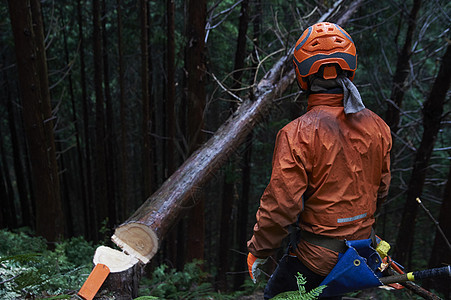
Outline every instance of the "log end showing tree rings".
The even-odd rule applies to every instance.
[[[158,249],[158,239],[155,233],[147,226],[143,224],[135,222],[131,222],[122,225],[116,228],[114,235],[112,237],[112,241],[127,253],[130,255],[135,257],[145,264],[147,264],[152,257],[154,256]]]
[[[92,262],[96,265],[100,263],[106,265],[111,273],[115,273],[122,272],[129,269],[138,263],[138,259],[130,255],[128,255],[123,252],[105,246],[101,246],[96,249],[96,251]]]

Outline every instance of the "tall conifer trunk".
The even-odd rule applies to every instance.
[[[126,116],[125,93],[124,80],[125,76],[123,52],[122,31],[122,13],[121,0],[117,0],[117,21],[118,55],[119,91],[120,113],[121,134],[120,141],[121,164],[120,171],[121,180],[120,189],[120,201],[118,207],[119,216],[120,221],[125,219],[129,211],[128,198],[128,191],[127,168],[128,164],[127,145],[127,127]]]
[[[92,176],[91,157],[91,142],[89,125],[90,113],[90,107],[87,96],[85,63],[85,60],[83,28],[82,0],[77,0],[77,15],[79,47],[80,69],[80,80],[82,96],[81,102],[82,104],[82,111],[84,142],[84,159],[86,163],[85,180],[85,188],[86,192],[84,216],[85,222],[85,233],[89,240],[95,240],[97,233],[96,227],[95,204],[93,200]]]
[[[204,141],[204,136],[202,131],[204,124],[203,115],[206,101],[205,86],[206,79],[205,68],[205,44],[206,6],[206,0],[188,0],[188,17],[186,27],[187,45],[185,51],[186,85],[186,95],[188,103],[188,134],[189,154],[193,153]],[[204,195],[201,191],[193,195],[193,207],[190,212],[188,220],[188,228],[190,228],[190,233],[187,240],[187,261],[204,258]]]
[[[21,156],[22,152],[20,145],[16,123],[16,112],[10,90],[8,79],[6,74],[6,70],[2,71],[5,85],[3,89],[6,100],[6,104],[8,115],[8,123],[11,139],[14,170],[16,178],[16,182],[19,198],[21,217],[21,226],[28,226],[33,229],[35,225],[34,222],[35,220],[26,182],[26,177]],[[16,228],[19,223],[19,217],[16,213],[14,206],[10,205],[12,212],[12,218],[9,223],[12,228]],[[9,191],[8,197],[10,197],[10,202],[14,205],[14,198],[12,185],[9,176],[5,177],[7,188]],[[6,160],[5,162],[5,168],[6,166]],[[4,63],[5,59],[3,59]]]
[[[36,0],[19,1],[11,0],[8,3],[16,50],[17,67],[19,75],[19,83],[22,95],[23,116],[25,128],[25,133],[29,149],[36,203],[36,233],[44,237],[51,242],[55,241],[64,235],[64,230],[61,206],[59,179],[53,128],[53,119],[50,98],[42,18],[41,14],[40,1]]]
[[[413,37],[416,26],[416,19],[421,6],[421,0],[414,0],[411,11],[407,18],[408,28],[406,33],[405,40],[402,50],[398,54],[396,69],[393,79],[393,84],[390,99],[392,101],[388,103],[385,120],[391,129],[392,133],[396,134],[399,128],[400,116],[400,111],[402,107],[402,103],[407,84],[407,80],[410,70],[409,63],[410,65],[410,59],[412,55],[412,49]]]
[[[143,158],[143,187],[144,197],[148,197],[151,193],[153,189],[152,170],[153,170],[152,161],[152,154],[151,135],[150,137],[151,129],[150,96],[149,87],[149,53],[148,46],[149,48],[148,35],[148,11],[147,0],[139,0],[140,13],[141,51],[141,70],[142,116],[142,124],[143,146],[142,152]]]
[[[72,114],[72,120],[74,128],[75,141],[76,145],[76,150],[77,162],[78,170],[75,171],[79,173],[71,178],[76,178],[80,181],[76,183],[79,187],[77,192],[75,205],[79,205],[82,209],[83,214],[87,209],[86,204],[85,172],[83,164],[83,151],[81,147],[80,138],[80,131],[79,124],[77,116],[77,108],[73,85],[72,74],[72,70],[68,75],[69,94],[71,102]],[[73,227],[76,225],[75,222],[83,223],[82,227],[87,227],[85,225],[89,221],[78,216],[72,216],[72,213],[67,219],[68,233],[69,237],[73,235]],[[63,31],[63,41],[66,65],[69,66],[70,62],[66,31]],[[66,200],[68,203],[66,204],[69,209],[72,201],[69,196]],[[61,17],[64,18],[63,9],[61,7]],[[69,192],[67,194],[71,195]]]
[[[105,167],[107,178],[106,177],[107,197],[109,226],[117,224],[116,182],[115,177],[116,158],[114,144],[115,140],[113,108],[113,100],[111,94],[109,70],[108,51],[107,15],[106,6],[106,0],[102,0],[102,41],[103,73],[106,109],[106,124],[105,147]]]
[[[13,210],[15,211],[14,206],[11,207],[10,203],[8,201],[9,197],[8,192],[6,188],[6,184],[4,178],[3,172],[3,168],[0,167],[0,206],[1,204],[0,211],[0,227],[3,228],[7,228],[10,226],[10,222],[11,216],[10,211]],[[3,151],[0,151],[0,156],[3,166]],[[1,132],[0,134],[0,140],[1,144],[3,142],[1,136]]]
[[[237,257],[235,261],[235,273],[245,269],[246,265],[246,257],[247,247],[246,242],[248,238],[248,226],[249,204],[251,181],[251,165],[253,141],[253,132],[251,132],[246,138],[244,145],[244,149],[242,173],[242,187],[240,200],[238,209],[237,222],[237,239],[238,251],[243,254]],[[261,32],[262,20],[262,11],[261,0],[256,0],[253,11],[253,19],[252,23],[253,27],[252,40],[253,40],[252,59],[256,68],[258,59],[257,55],[258,51]],[[234,289],[239,290],[244,283],[247,273],[238,273],[234,278]]]
[[[228,286],[226,274],[230,269],[231,262],[229,260],[229,254],[232,247],[232,239],[230,236],[231,228],[230,223],[232,219],[232,208],[236,199],[236,182],[234,173],[237,172],[236,167],[241,160],[237,157],[232,157],[230,167],[225,173],[223,180],[221,219],[219,246],[218,257],[219,257],[218,268],[218,287],[222,290],[227,290]],[[238,90],[241,86],[243,71],[245,64],[245,58],[247,54],[246,48],[247,32],[249,20],[248,15],[248,0],[244,0],[241,4],[240,16],[239,20],[237,41],[235,55],[232,89],[232,91]],[[232,100],[231,111],[236,111],[236,104]],[[238,210],[239,215],[241,208],[241,203],[236,203]],[[240,92],[234,92],[238,97]]]
[[[167,134],[168,138],[166,147],[167,151],[167,173],[165,177],[169,177],[175,170],[176,163],[175,152],[176,121],[175,116],[175,92],[176,88],[175,81],[175,75],[176,71],[175,66],[175,15],[175,7],[174,0],[167,0],[167,72],[167,82],[166,119]]]
[[[108,216],[107,183],[107,176],[105,166],[106,166],[105,149],[105,111],[104,107],[105,103],[102,85],[103,84],[102,71],[102,63],[103,59],[102,50],[102,38],[100,16],[100,0],[92,0],[93,26],[93,42],[94,68],[95,104],[96,111],[95,126],[95,133],[96,137],[95,146],[95,173],[96,219],[97,217],[96,227],[94,230],[98,231],[102,225],[102,222],[106,221]]]
[[[8,175],[8,169],[5,151],[4,146],[3,148],[4,142],[0,124],[0,163],[1,161],[0,170],[0,206],[1,204],[0,213],[0,224],[1,228],[6,228],[13,229],[18,227],[18,223],[15,205],[14,200],[13,190],[11,181]]]
[[[167,142],[165,146],[166,160],[166,170],[164,176],[166,180],[176,169],[176,160],[175,143],[176,133],[175,102],[175,92],[176,90],[175,79],[175,5],[174,0],[166,0],[167,30],[167,62],[166,66],[167,70],[166,97],[166,114],[165,118]],[[166,240],[167,258],[176,265],[180,265],[184,262],[176,262],[180,259],[177,253],[177,245],[180,241],[177,241],[177,226],[170,231]]]

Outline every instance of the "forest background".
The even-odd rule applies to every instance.
[[[252,99],[256,84],[280,57],[286,54],[304,30],[335,4],[341,4],[329,20],[334,21],[344,15],[351,4],[360,1],[360,6],[343,27],[350,33],[357,47],[358,65],[355,80],[366,106],[382,117],[391,127],[394,144],[391,156],[392,182],[388,199],[378,215],[378,234],[391,243],[397,260],[411,270],[450,264],[451,207],[450,56],[451,2],[444,0],[423,1],[369,0],[364,1],[198,0],[194,1],[104,0],[9,1],[0,2],[0,200],[0,227],[12,230],[25,227],[52,243],[65,238],[81,236],[95,243],[110,238],[113,228],[123,222],[201,145],[211,137],[245,99]],[[212,273],[218,290],[239,289],[246,277],[246,241],[250,238],[260,197],[269,180],[275,135],[282,126],[305,112],[307,104],[305,96],[293,82],[284,93],[273,99],[273,105],[238,149],[222,149],[230,155],[219,171],[212,172],[210,180],[193,194],[191,205],[183,209],[182,217],[169,232],[152,264],[166,263],[179,269],[194,258],[203,260],[205,269]],[[449,295],[450,285],[440,280],[428,285]]]

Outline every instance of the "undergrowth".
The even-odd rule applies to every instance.
[[[0,230],[0,299],[12,300],[19,299],[82,299],[76,295],[92,270],[92,260],[96,247],[81,237],[77,237],[62,241],[54,245],[53,250],[49,250],[46,242],[43,238],[22,232],[12,232],[5,230]],[[244,286],[244,290],[227,294],[221,294],[215,291],[211,282],[212,276],[208,273],[202,270],[202,264],[199,260],[185,265],[183,271],[178,271],[169,268],[165,265],[161,265],[154,269],[151,275],[143,278],[140,283],[141,288],[138,300],[161,299],[208,299],[229,300],[236,299],[242,295],[249,295],[257,288],[261,288],[262,284],[256,287],[249,279]]]
[[[48,250],[46,241],[42,238],[31,236],[22,232],[14,233],[4,230],[0,230],[0,299],[38,299],[43,298],[52,299],[69,299],[74,292],[84,283],[92,268],[91,261],[95,250],[92,245],[79,236],[56,244],[53,251]]]
[[[211,282],[211,275],[202,270],[202,262],[198,260],[194,261],[185,265],[183,271],[177,271],[163,264],[157,267],[148,278],[143,278],[141,281],[140,297],[134,300],[165,299],[172,299],[177,300],[188,299],[207,299],[230,300],[236,299],[240,296],[245,295],[252,294],[255,289],[262,288],[262,284],[256,286],[249,280],[243,285],[244,291],[238,291],[227,294],[222,294],[214,291],[214,288]]]
[[[76,295],[92,270],[92,260],[96,247],[81,237],[77,237],[62,241],[54,245],[53,250],[49,250],[45,239],[22,232],[12,232],[5,230],[0,230],[0,299],[12,300],[19,299],[81,299]],[[241,290],[225,294],[216,292],[212,284],[214,275],[204,272],[201,261],[195,261],[186,265],[182,271],[177,271],[164,265],[157,266],[149,275],[143,277],[140,282],[139,298],[134,300],[167,299],[205,299],[230,300],[253,294],[257,290],[264,288],[265,282],[254,285],[251,280],[247,280]],[[376,294],[376,299],[419,299],[405,291],[393,292],[374,290],[370,295],[363,292],[357,292],[353,295],[363,299],[373,299]],[[303,288],[305,281],[302,276],[297,275],[299,291],[289,292],[283,295],[279,295],[276,299],[315,299],[323,287],[306,294]]]

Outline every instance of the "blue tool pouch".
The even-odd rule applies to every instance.
[[[338,261],[336,265],[323,281],[320,285],[326,285],[326,287],[320,297],[327,297],[340,295],[357,290],[359,290],[383,285],[379,279],[382,275],[379,270],[382,260],[380,256],[375,249],[371,247],[371,238],[362,240],[346,241],[346,245],[350,248],[344,253],[339,255]]]

